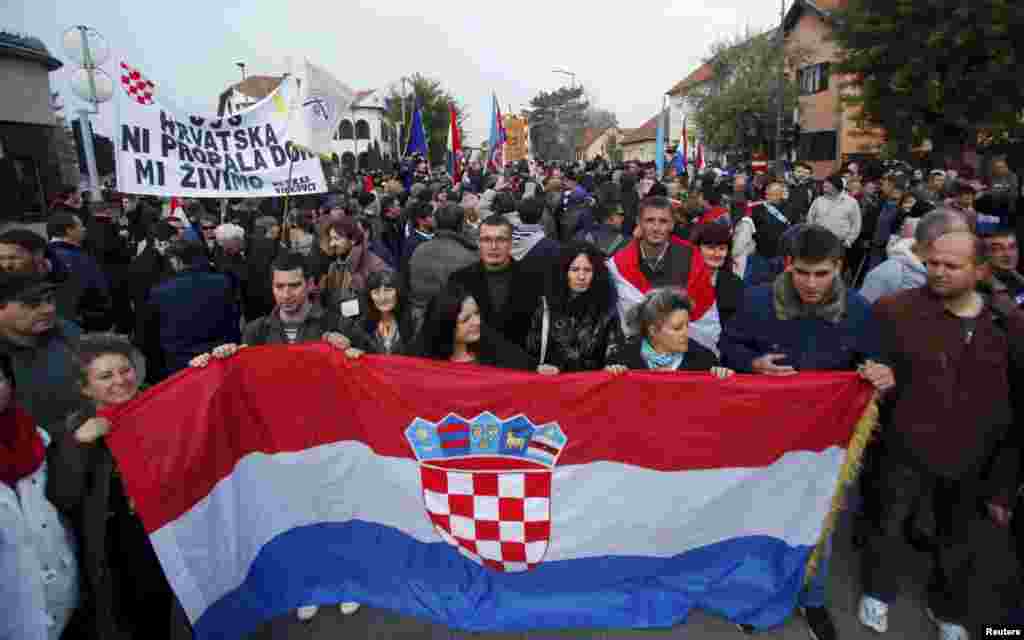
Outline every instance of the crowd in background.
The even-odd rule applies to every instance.
[[[928,604],[942,639],[966,638],[966,587],[975,548],[966,531],[980,510],[1002,526],[1011,526],[1019,493],[1019,368],[1024,350],[1024,280],[1017,264],[1020,184],[1003,159],[995,159],[984,181],[967,172],[922,171],[901,163],[851,165],[819,182],[805,163],[760,174],[741,167],[658,177],[655,167],[636,163],[519,163],[497,172],[472,162],[458,180],[414,157],[392,171],[346,176],[329,195],[257,200],[181,200],[114,194],[95,204],[68,190],[47,222],[45,236],[23,227],[0,232],[0,481],[0,569],[0,599],[22,613],[0,621],[0,638],[187,637],[187,628],[102,439],[112,426],[95,412],[135,397],[139,389],[248,346],[326,341],[354,359],[366,353],[404,355],[523,370],[547,376],[590,371],[650,370],[794,376],[805,370],[854,370],[880,394],[881,428],[862,473],[856,522],[865,582],[857,614],[863,625],[882,633],[899,591],[898,554],[906,529],[935,557]],[[801,613],[816,640],[837,637],[826,599],[828,552],[816,577],[800,596]],[[311,619],[318,607],[300,607],[299,620]],[[360,604],[346,601],[341,611],[352,615]]]

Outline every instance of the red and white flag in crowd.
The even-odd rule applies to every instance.
[[[671,242],[690,248],[691,259],[686,282],[680,282],[675,285],[685,290],[693,306],[690,312],[690,335],[696,341],[717,354],[721,327],[714,286],[700,251],[690,243],[673,237]],[[642,301],[644,297],[653,287],[640,269],[640,251],[639,240],[635,239],[608,260],[608,267],[616,286],[620,316],[624,322],[629,309]]]

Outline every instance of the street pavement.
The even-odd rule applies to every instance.
[[[669,629],[630,630],[544,631],[525,633],[470,633],[451,630],[444,626],[378,609],[363,607],[353,616],[342,616],[336,607],[323,607],[314,619],[306,623],[298,622],[293,615],[279,617],[261,626],[249,640],[322,640],[342,638],[429,640],[551,640],[573,638],[591,638],[603,640],[634,639],[733,638],[740,640],[745,636],[726,620],[698,611],[693,612],[687,621]],[[972,617],[971,638],[985,638],[985,626],[997,625],[1013,602],[1017,562],[1008,532],[980,519],[972,531],[972,539],[981,552],[972,579],[970,609]],[[841,640],[878,640],[878,634],[861,626],[856,617],[857,602],[860,596],[859,555],[851,543],[849,517],[843,516],[835,535],[829,588],[830,608]],[[914,551],[908,544],[900,560],[903,571],[902,596],[890,606],[888,638],[899,639],[937,638],[937,630],[925,615],[925,590],[930,563],[929,555]],[[807,640],[808,632],[802,619],[797,613],[781,628],[756,634],[759,640]]]

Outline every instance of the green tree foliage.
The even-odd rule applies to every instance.
[[[833,37],[844,53],[838,69],[854,78],[848,85],[859,88],[844,99],[860,107],[861,125],[878,125],[887,130],[889,151],[904,152],[930,138],[936,150],[953,150],[976,140],[980,129],[996,140],[1020,135],[1024,93],[1021,70],[1024,59],[1024,12],[1018,0],[851,0],[846,8],[836,13]]]
[[[575,144],[579,137],[579,133],[586,124],[589,103],[583,96],[583,88],[562,87],[552,92],[541,92],[530,101],[532,109],[527,111],[529,117],[532,152],[538,157],[545,160],[565,161],[575,159]]]
[[[712,44],[705,62],[711,67],[712,75],[709,80],[691,88],[686,98],[696,112],[693,121],[707,146],[721,150],[752,150],[763,147],[776,138],[777,103],[780,64],[784,55],[776,37],[776,29],[766,32],[754,32],[726,38]],[[797,102],[799,89],[790,73],[783,83],[784,115],[787,124]],[[790,49],[786,62],[789,69],[798,68],[801,64],[804,54]]]
[[[457,122],[465,145],[466,141],[464,124],[469,112],[443,86],[440,81],[415,72],[405,84],[405,115],[404,126],[400,126],[400,131],[406,132],[400,141],[400,154],[405,152],[401,145],[406,145],[417,98],[421,100],[424,108],[423,113],[424,128],[426,132],[431,164],[436,165],[445,163],[449,123],[449,104],[455,104]],[[402,110],[402,84],[393,87],[385,100],[386,108],[385,117],[394,124],[403,125]]]

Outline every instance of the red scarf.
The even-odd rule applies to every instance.
[[[0,415],[0,481],[13,487],[18,481],[36,471],[43,462],[45,455],[45,446],[42,438],[36,430],[34,419],[18,407],[10,407]]]

